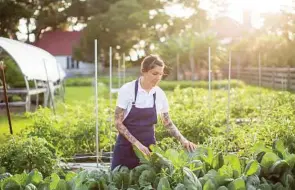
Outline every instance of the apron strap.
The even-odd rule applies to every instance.
[[[132,105],[136,105],[135,104],[137,98],[138,86],[139,79],[138,81],[138,78],[135,82],[135,97],[133,103],[132,101]]]

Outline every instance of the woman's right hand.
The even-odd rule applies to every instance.
[[[144,154],[148,156],[150,156],[151,153],[150,152],[148,148],[138,141],[134,144],[143,154]]]

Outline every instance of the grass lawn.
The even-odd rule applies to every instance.
[[[24,127],[30,124],[30,120],[23,116],[12,114],[11,117],[12,121],[13,133],[15,134],[19,133],[21,129],[26,128]],[[10,131],[7,116],[5,115],[1,115],[0,118],[0,145],[5,139],[5,135],[9,135],[10,133]]]
[[[86,102],[93,97],[94,97],[95,91],[96,90],[92,87],[88,86],[85,86],[81,87],[66,87],[65,98],[65,103],[70,104],[70,105],[74,104],[78,102],[81,103]]]
[[[65,102],[70,105],[74,105],[73,104],[86,102],[94,96],[94,92],[95,92],[94,88],[89,86],[85,86],[81,87],[66,87]],[[12,121],[12,125],[14,134],[18,133],[23,129],[30,124],[31,121],[22,114],[17,114],[11,113]],[[0,114],[0,145],[5,139],[5,135],[10,135],[8,121],[5,110],[1,116]],[[60,109],[62,109],[57,106],[57,114],[59,110]]]

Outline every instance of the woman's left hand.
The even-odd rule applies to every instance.
[[[182,144],[185,149],[186,149],[190,152],[194,152],[197,147],[198,146],[193,143],[189,141],[187,141]]]

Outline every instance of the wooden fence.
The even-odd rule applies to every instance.
[[[258,85],[258,87],[261,83],[261,86],[265,87],[269,87],[274,89],[289,90],[295,90],[295,68],[286,68],[266,67],[262,67],[259,71],[259,68],[256,68],[252,67],[250,68],[239,69],[235,68],[231,69],[231,78],[241,80],[249,84]],[[228,70],[224,69],[223,68],[224,77],[228,76]]]

